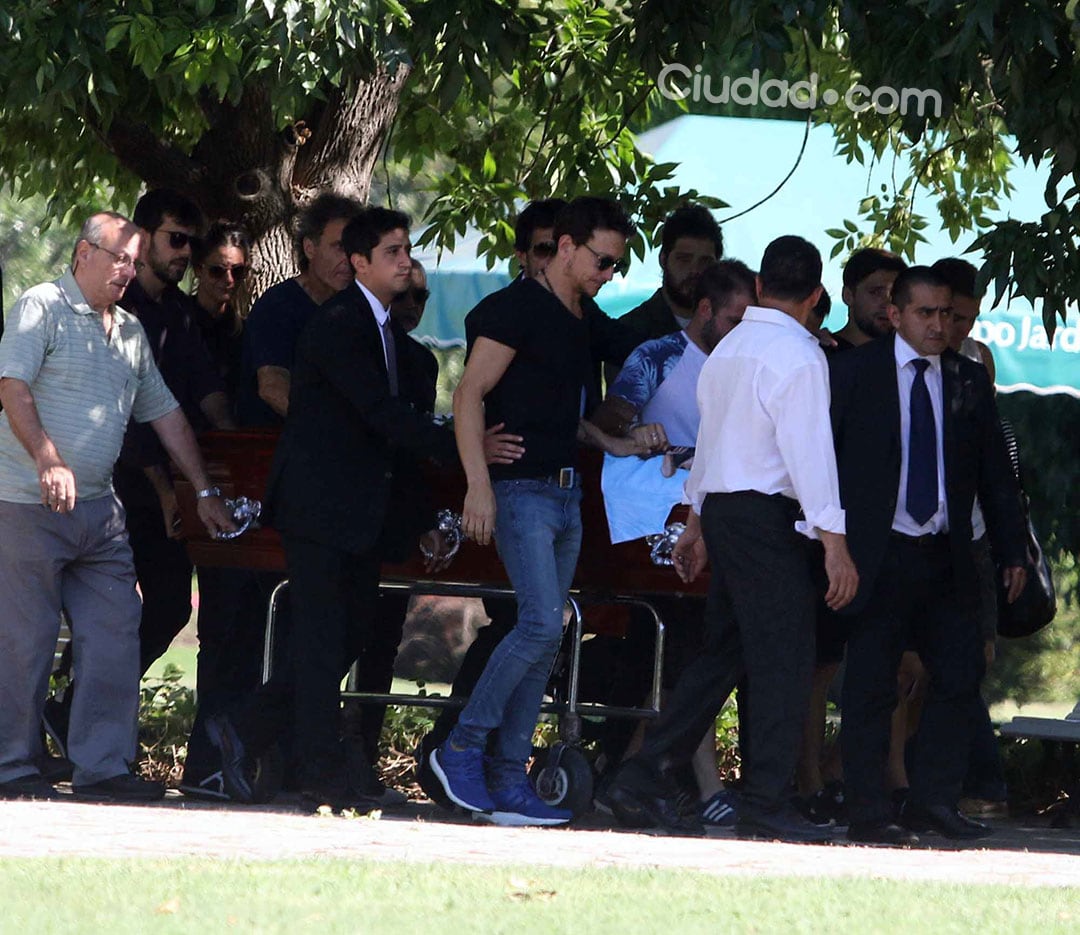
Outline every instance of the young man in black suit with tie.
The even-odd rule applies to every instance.
[[[972,501],[977,492],[1002,563],[1010,601],[1021,592],[1024,581],[1023,525],[1015,480],[1009,466],[986,370],[948,349],[947,338],[952,312],[951,292],[945,281],[929,267],[913,267],[898,275],[888,315],[896,333],[836,357],[831,362],[832,414],[841,496],[848,519],[848,543],[859,572],[859,591],[847,610],[852,614],[844,690],[844,771],[850,819],[848,838],[858,842],[908,845],[918,842],[913,832],[931,830],[957,840],[988,835],[989,828],[962,815],[956,808],[967,763],[972,695],[977,691],[979,656],[977,607],[972,606],[976,572],[971,545]],[[929,671],[932,685],[915,748],[912,789],[899,826],[893,823],[884,781],[890,717],[896,701],[895,676],[902,651],[913,643]]]
[[[375,206],[348,223],[341,238],[356,277],[352,284],[313,314],[298,343],[286,423],[272,465],[266,501],[272,524],[282,533],[288,567],[293,618],[292,653],[294,684],[293,723],[299,785],[312,801],[340,807],[371,804],[347,772],[342,748],[339,685],[375,618],[381,561],[401,559],[423,525],[414,525],[402,507],[416,492],[404,489],[399,477],[409,461],[429,457],[445,462],[457,461],[453,434],[433,421],[422,401],[425,382],[406,350],[408,336],[389,314],[390,302],[410,286],[411,266],[408,216]]]

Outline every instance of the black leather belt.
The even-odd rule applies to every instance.
[[[948,537],[947,533],[941,533],[925,534],[918,536],[911,536],[894,530],[890,532],[890,538],[894,541],[910,546],[920,548],[939,548],[948,544]]]

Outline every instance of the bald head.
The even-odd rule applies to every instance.
[[[101,212],[93,215],[83,224],[73,252],[72,263],[73,275],[86,301],[95,311],[102,312],[119,300],[135,275],[135,260],[139,254],[144,232],[128,219],[114,212]]]

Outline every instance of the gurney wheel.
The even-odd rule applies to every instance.
[[[593,775],[591,766],[583,754],[577,749],[562,743],[553,745],[542,760],[537,756],[529,773],[535,784],[539,797],[549,805],[569,809],[577,817],[591,810],[593,794]]]

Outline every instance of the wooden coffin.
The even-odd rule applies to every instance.
[[[574,584],[577,590],[598,595],[627,596],[686,593],[705,594],[708,573],[689,586],[683,585],[671,567],[652,565],[648,547],[643,540],[611,545],[600,489],[601,456],[595,451],[583,451],[581,462],[583,485],[583,543]],[[225,497],[263,499],[271,461],[278,434],[276,430],[209,432],[199,438],[212,482],[220,487]],[[286,572],[280,536],[273,529],[259,528],[230,541],[212,540],[197,517],[194,492],[189,483],[179,478],[176,487],[189,556],[196,565],[255,569]],[[466,540],[449,568],[435,575],[425,572],[419,548],[407,563],[383,566],[384,579],[506,586],[507,578],[493,546],[482,547]],[[435,505],[461,512],[466,482],[460,468],[448,469],[431,466],[425,477],[435,491]],[[672,519],[685,519],[685,506],[673,511]]]

